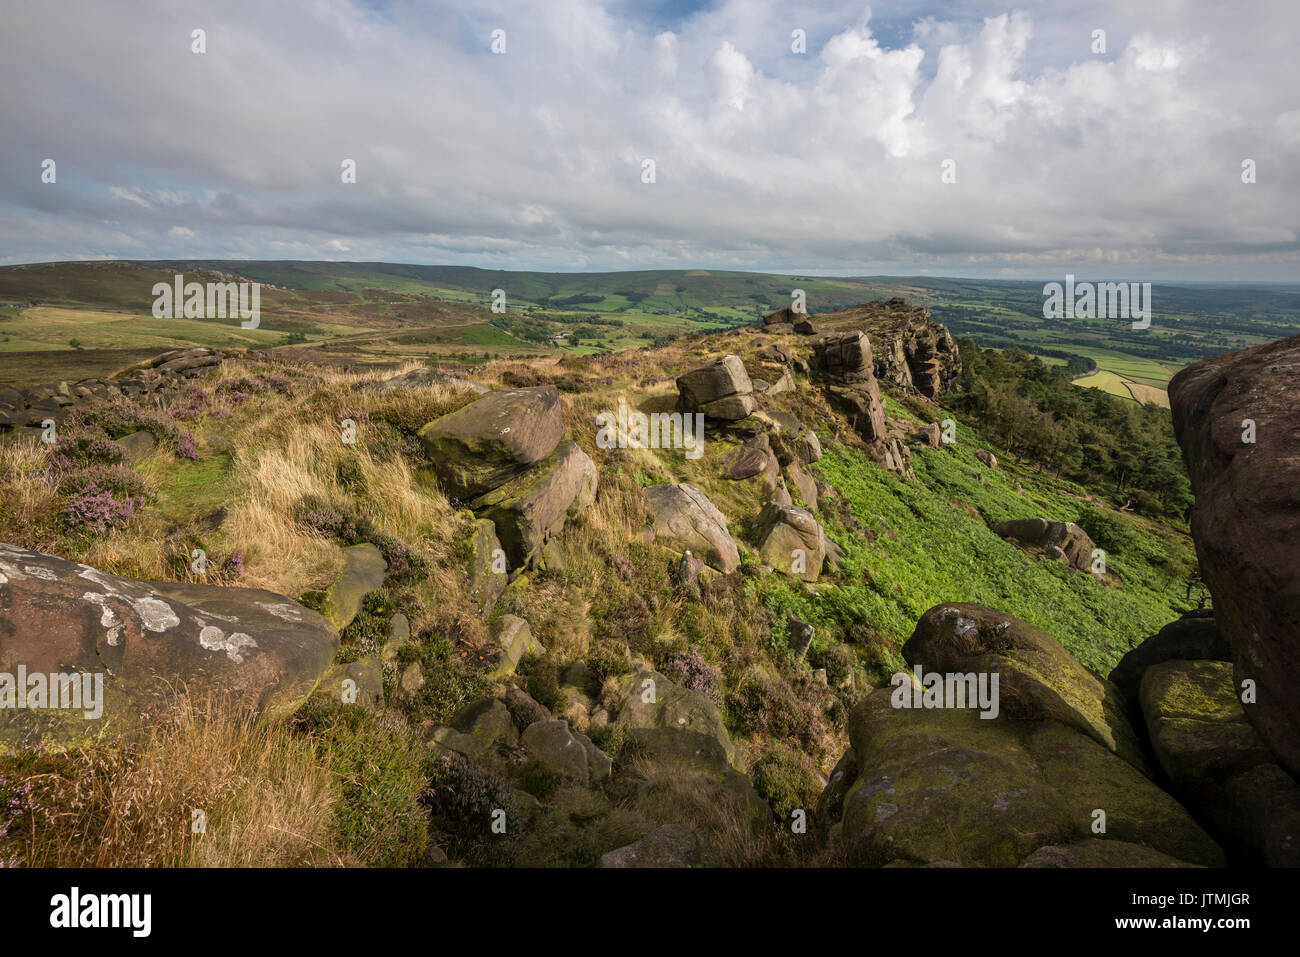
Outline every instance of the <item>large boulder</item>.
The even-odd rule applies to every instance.
[[[539,556],[548,537],[562,527],[567,518],[579,516],[594,500],[597,478],[595,465],[590,458],[575,442],[567,441],[536,466],[472,501],[471,506],[478,516],[492,520],[511,567],[523,566]]]
[[[1061,550],[1071,566],[1080,570],[1090,570],[1093,552],[1096,547],[1090,536],[1077,524],[1040,518],[1011,519],[994,525],[992,529],[999,536],[1022,545],[1046,550],[1051,545]]]
[[[722,770],[732,766],[736,759],[735,748],[726,730],[719,707],[704,692],[683,688],[654,670],[642,669],[626,681],[622,690],[615,724],[628,729],[634,738],[656,756],[679,759],[694,765]]]
[[[28,677],[52,674],[86,676],[91,688],[97,675],[103,680],[102,716],[87,719],[84,709],[0,706],[0,745],[11,747],[41,739],[69,746],[130,729],[175,691],[186,690],[198,701],[248,712],[286,712],[306,699],[329,667],[338,646],[338,635],[327,619],[281,595],[266,590],[138,580],[114,576],[88,566],[9,545],[0,545],[0,700],[19,691],[15,682],[20,668]]]
[[[983,606],[965,603],[947,603],[935,606],[923,614],[902,650],[907,663],[928,673],[958,673],[997,674],[999,682],[1000,711],[1012,717],[1055,720],[1080,731],[1145,773],[1147,764],[1118,689],[1093,675],[1073,658],[1055,638],[1035,626]]]
[[[656,540],[663,544],[683,550],[689,550],[717,570],[729,574],[739,566],[739,551],[728,530],[725,518],[704,494],[690,484],[668,484],[647,487],[643,491],[653,517],[653,529]]]
[[[831,377],[844,381],[875,380],[871,344],[866,334],[858,329],[850,332],[827,334],[815,343],[815,350],[820,367]]]
[[[859,865],[955,863],[967,866],[1016,866],[1046,845],[1069,844],[1096,837],[1097,811],[1104,812],[1105,838],[1139,844],[1179,861],[1210,866],[1223,865],[1223,853],[1179,804],[1128,763],[1074,728],[1054,721],[1013,720],[1004,713],[989,721],[972,709],[918,709],[894,707],[892,688],[873,691],[850,715],[849,732],[857,775],[846,789],[843,780],[832,783],[841,794],[839,818],[828,822],[831,840],[840,845],[849,861]],[[833,814],[834,800],[824,802]]]
[[[727,355],[689,371],[677,378],[679,393],[678,407],[683,411],[703,413],[707,418],[728,421],[733,421],[745,418],[757,408],[753,395],[753,385],[741,359],[734,355]]]
[[[847,417],[851,426],[869,443],[882,442],[887,436],[887,429],[882,401],[877,380],[870,378],[857,383],[852,387],[831,386],[826,389],[827,399]]]
[[[1168,386],[1174,429],[1183,451],[1196,502],[1191,512],[1191,528],[1203,577],[1211,592],[1218,624],[1237,653],[1237,681],[1254,680],[1257,700],[1246,707],[1246,715],[1289,773],[1300,778],[1300,640],[1300,565],[1294,558],[1295,543],[1300,536],[1300,417],[1296,413],[1297,384],[1300,380],[1300,335],[1273,343],[1209,358],[1179,372]]]
[[[1177,796],[1210,826],[1238,862],[1258,865],[1300,867],[1300,784],[1283,771],[1249,722],[1234,688],[1232,664],[1226,662],[1169,660],[1147,668],[1141,682],[1141,706],[1149,728],[1152,747]]]
[[[755,522],[757,551],[764,562],[777,571],[811,582],[818,581],[827,551],[826,536],[820,524],[807,509],[770,502],[764,506]]]
[[[1188,660],[1230,661],[1232,657],[1231,647],[1216,625],[1212,609],[1190,612],[1181,618],[1162,627],[1157,634],[1149,637],[1125,654],[1108,675],[1108,680],[1115,685],[1134,709],[1138,704],[1140,687],[1143,675],[1148,668],[1166,661]]]
[[[538,387],[495,391],[486,394],[471,404],[427,424],[419,434],[444,490],[455,499],[467,501],[501,485],[549,456],[563,437],[564,429],[558,392],[552,384]]]

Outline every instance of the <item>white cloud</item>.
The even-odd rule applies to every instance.
[[[1026,12],[975,0],[936,10],[915,2],[821,4],[794,13],[778,0],[725,0],[670,22],[651,22],[629,3],[580,0],[534,5],[486,0],[472,7],[241,2],[188,7],[189,19],[208,24],[208,53],[193,55],[167,0],[110,8],[84,0],[56,19],[39,0],[12,3],[0,44],[0,102],[7,146],[0,156],[0,262],[113,255],[167,257],[184,241],[186,255],[446,261],[510,268],[732,267],[852,274],[912,271],[1042,275],[1091,257],[1155,276],[1295,278],[1300,197],[1289,177],[1300,162],[1299,64],[1288,41],[1300,24],[1300,8],[1278,4],[1269,18],[1243,16],[1217,3],[1073,2]],[[42,184],[32,156],[57,158],[59,183]],[[1258,184],[1240,184],[1241,160],[1258,162]],[[508,54],[490,54],[489,35],[506,29]],[[656,159],[658,183],[640,183],[641,160]],[[1091,54],[1091,33],[1106,28],[1109,52]],[[807,55],[790,52],[795,27],[808,32]],[[357,160],[357,183],[340,182],[342,159]],[[944,159],[956,162],[957,183],[939,182]]]

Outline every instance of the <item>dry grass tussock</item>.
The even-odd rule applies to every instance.
[[[0,443],[0,540],[21,544],[41,550],[53,547],[56,537],[46,518],[54,506],[56,491],[45,475],[48,461],[44,447],[33,439]]]
[[[329,766],[318,758],[309,739],[293,736],[282,723],[237,718],[213,703],[179,696],[163,719],[154,724],[134,743],[99,747],[62,755],[27,758],[31,765],[23,770],[31,807],[21,834],[11,831],[8,840],[17,842],[20,861],[25,865],[54,867],[323,866],[345,863],[331,848],[331,822],[336,798]],[[195,833],[195,811],[205,814],[205,832]]]
[[[245,584],[295,595],[329,581],[341,567],[341,554],[336,544],[298,523],[294,508],[305,499],[350,503],[357,515],[398,538],[438,552],[450,542],[459,522],[448,500],[430,484],[421,482],[406,457],[392,450],[375,448],[364,433],[375,423],[398,421],[412,428],[461,403],[463,392],[438,385],[388,394],[367,393],[360,386],[385,376],[373,372],[360,375],[328,372],[319,388],[261,411],[238,441],[231,473],[232,500],[224,530],[229,545],[245,550]],[[351,418],[359,424],[357,444],[344,444],[338,419]]]

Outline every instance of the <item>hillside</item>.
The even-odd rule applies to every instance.
[[[920,277],[832,277],[707,270],[552,273],[384,263],[287,261],[167,260],[144,262],[51,263],[0,267],[0,385],[18,385],[103,374],[172,346],[256,348],[308,343],[337,365],[440,361],[474,366],[492,358],[596,354],[664,343],[677,336],[756,323],[762,315],[790,303],[792,290],[804,290],[810,315],[841,314],[859,303],[901,297],[927,309],[954,334],[989,348],[1017,348],[1069,369],[1075,382],[1142,404],[1168,405],[1166,386],[1176,371],[1204,357],[1269,341],[1300,330],[1300,288],[1284,284],[1153,284],[1153,323],[1147,330],[1134,330],[1121,320],[1044,319],[1042,283]],[[178,271],[197,281],[240,278],[265,284],[262,326],[249,331],[211,320],[157,320],[150,313],[153,283],[170,280]],[[506,312],[492,311],[492,290],[506,294]]]
[[[653,860],[714,865],[962,862],[1000,866],[1062,853],[1068,862],[1257,860],[1236,821],[1186,811],[1166,790],[1167,752],[1147,698],[1140,709],[1119,677],[1169,623],[1198,620],[1197,560],[1177,496],[1068,455],[1104,440],[1078,433],[1078,421],[1107,422],[1138,462],[1174,447],[1168,421],[1092,391],[1052,407],[1070,441],[1046,448],[1004,429],[1006,402],[1072,391],[1032,356],[963,349],[919,307],[894,299],[759,327],[687,335],[664,345],[600,356],[493,360],[453,375],[422,365],[346,370],[299,351],[179,350],[36,400],[57,425],[54,444],[14,416],[0,443],[1,650],[21,661],[112,666],[102,728],[18,712],[0,727],[0,859],[29,865],[294,864],[609,866]],[[883,694],[916,665],[1002,675],[1001,719],[984,722],[969,712],[879,710]],[[918,730],[970,750],[946,829],[933,819],[933,801],[883,803],[871,781],[959,773],[909,749]],[[640,447],[630,413],[704,413],[703,446]],[[160,820],[191,806],[204,808],[207,833],[154,837]],[[1013,797],[1012,841],[976,807],[990,789]],[[1085,808],[1108,807],[1115,839],[1095,849]],[[56,624],[57,650],[32,642],[35,621]]]

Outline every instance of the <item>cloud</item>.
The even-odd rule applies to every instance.
[[[1217,3],[1068,2],[1028,13],[976,0],[936,7],[915,2],[822,4],[796,11],[775,0],[729,0],[653,19],[630,3],[569,0],[535,5],[489,0],[467,7],[440,4],[188,3],[146,0],[123,9],[81,0],[57,19],[37,0],[11,3],[0,45],[0,106],[6,118],[6,149],[0,156],[0,262],[177,254],[223,258],[348,258],[476,264],[499,268],[746,268],[846,274],[902,272],[1042,276],[1098,261],[1142,278],[1295,278],[1300,194],[1290,179],[1300,160],[1299,65],[1287,40],[1300,24],[1300,7],[1277,4],[1270,18],[1241,16]],[[493,29],[506,30],[507,54],[494,56],[488,45]],[[58,160],[58,183],[41,183],[39,161]],[[190,52],[190,29],[207,30],[207,53]],[[1257,162],[1258,183],[1240,182],[1245,158]],[[791,52],[794,29],[807,33],[807,54]],[[656,183],[641,183],[641,163],[655,159]],[[341,181],[344,159],[356,160],[356,183]],[[1097,28],[1107,31],[1106,53],[1090,49]],[[955,163],[956,182],[941,181],[944,160]]]

